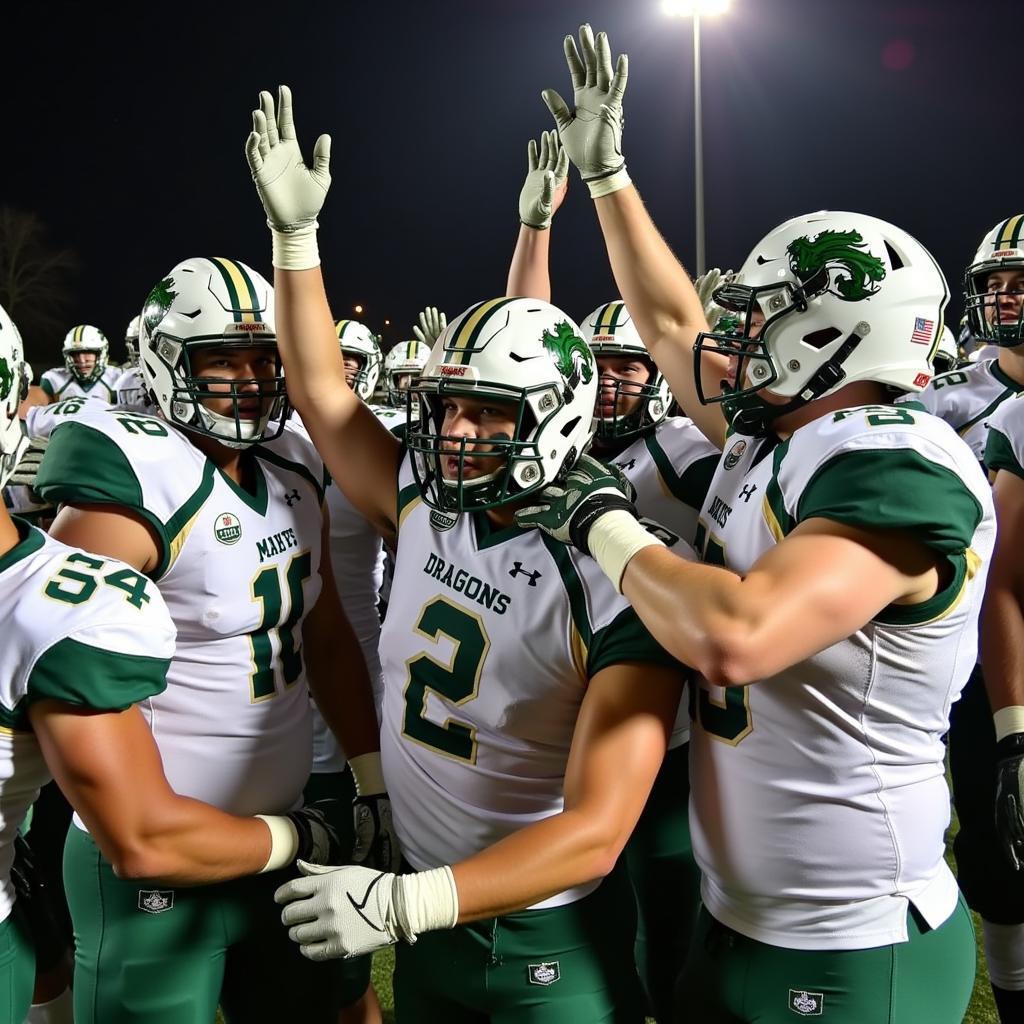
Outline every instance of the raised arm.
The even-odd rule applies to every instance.
[[[556,91],[548,89],[541,94],[556,122],[562,145],[587,185],[595,204],[618,289],[651,355],[667,379],[679,403],[713,444],[723,447],[726,424],[719,405],[701,406],[694,383],[693,345],[698,333],[707,329],[702,306],[689,277],[653,223],[627,173],[622,148],[623,97],[628,77],[628,57],[620,55],[613,73],[609,41],[605,32],[594,36],[588,24],[580,28],[580,50],[571,36],[565,38],[564,47],[574,91],[574,107],[572,111]],[[726,375],[727,360],[705,355],[700,366],[705,394],[717,394]]]
[[[509,271],[506,294],[510,296],[524,296],[550,301],[549,250],[552,218],[564,199],[567,188],[568,159],[555,131],[542,132],[540,147],[531,139],[528,146],[528,171],[519,199],[520,230]]]
[[[289,395],[333,477],[352,504],[384,534],[394,533],[397,495],[397,466],[399,443],[346,384],[343,363],[321,273],[317,239],[317,220],[329,187],[330,136],[321,135],[314,146],[312,167],[305,165],[295,134],[290,89],[281,85],[277,106],[268,92],[260,92],[260,109],[253,111],[253,129],[246,142],[247,159],[272,232],[277,336],[287,378]]]

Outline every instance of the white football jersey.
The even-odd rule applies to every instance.
[[[590,558],[549,539],[539,531],[493,527],[484,513],[461,515],[450,529],[436,529],[446,523],[422,502],[407,455],[399,472],[399,528],[394,585],[379,645],[385,680],[381,747],[384,771],[403,854],[419,870],[451,863],[483,850],[514,831],[562,811],[564,774],[579,709],[589,680],[603,668],[626,660],[679,666],[654,642],[631,608]],[[591,882],[547,899],[537,907],[556,906],[579,899],[597,886]]]
[[[691,827],[705,905],[714,917],[748,937],[781,947],[815,949],[865,948],[905,941],[908,900],[934,928],[956,907],[957,887],[943,856],[950,801],[942,763],[948,715],[975,663],[979,614],[995,531],[990,489],[978,463],[947,423],[907,406],[866,406],[824,415],[772,448],[772,439],[729,438],[702,513],[696,546],[706,562],[724,565],[742,576],[802,521],[818,517],[854,526],[905,530],[948,559],[951,581],[938,595],[918,606],[891,605],[850,637],[753,686],[722,688],[700,680],[691,748]]]
[[[311,718],[302,654],[302,623],[321,591],[319,573],[325,472],[310,443],[293,430],[249,448],[256,491],[251,494],[219,470],[182,432],[158,418],[84,403],[74,413],[52,405],[30,421],[35,431],[57,418],[36,487],[53,502],[113,504],[134,511],[150,525],[159,539],[161,562],[153,574],[177,627],[178,642],[165,693],[144,705],[173,790],[239,815],[288,811],[299,803],[311,762]]]
[[[985,464],[990,471],[1006,470],[1024,479],[1024,403],[1020,399],[1022,394],[1017,394],[1012,400],[1002,403],[989,419],[988,436],[985,453]]]
[[[72,398],[84,398],[97,399],[107,404],[113,404],[116,400],[116,383],[121,371],[118,367],[107,366],[100,377],[88,385],[80,384],[74,374],[63,367],[52,368],[43,373],[39,386],[55,401]]]
[[[29,703],[48,698],[98,710],[120,710],[160,693],[174,648],[175,630],[163,600],[153,582],[118,560],[99,558],[53,540],[21,520],[15,520],[20,542],[0,558],[0,620],[4,623],[0,657],[0,920],[7,919],[15,898],[10,876],[15,836],[40,788],[51,779],[27,714]]]
[[[1000,370],[996,359],[971,364],[935,377],[922,392],[901,397],[896,404],[919,403],[930,412],[947,422],[968,444],[979,462],[983,462],[990,418],[1003,402],[1012,397],[1024,388]]]
[[[359,642],[367,665],[379,719],[383,696],[383,681],[378,646],[380,636],[379,595],[385,576],[386,557],[382,541],[373,526],[348,500],[337,485],[333,483],[328,487],[326,498],[330,519],[330,552],[336,587],[345,613]],[[321,773],[342,771],[346,763],[345,755],[314,704],[313,772]],[[390,431],[405,424],[404,410],[383,406],[369,406],[371,410]],[[305,433],[305,428],[297,414],[293,413],[288,425]]]
[[[689,557],[701,508],[704,502],[720,456],[719,450],[709,442],[689,418],[680,416],[665,419],[652,431],[607,461],[621,469],[636,491],[634,503],[649,528],[678,554]],[[685,690],[669,745],[673,750],[689,741],[690,722]]]

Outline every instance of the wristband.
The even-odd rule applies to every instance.
[[[407,941],[413,942],[418,935],[425,931],[454,928],[458,920],[458,894],[451,868],[446,865],[438,868],[396,877],[394,884],[393,896],[398,927]]]
[[[1002,708],[994,712],[993,717],[997,742],[1014,733],[1024,733],[1024,706],[1016,705]]]
[[[385,793],[387,789],[382,773],[381,758],[379,751],[373,751],[349,759],[349,764],[355,783],[356,791],[358,796],[367,796]]]
[[[606,176],[586,181],[591,197],[595,199],[625,188],[632,183],[624,164],[620,169]]]
[[[290,864],[295,858],[299,849],[299,839],[296,827],[286,816],[279,816],[255,815],[255,817],[265,822],[271,833],[271,852],[265,865],[259,870],[260,874],[280,869]]]
[[[317,237],[318,224],[315,220],[312,224],[287,232],[278,230],[271,225],[272,241],[272,264],[277,269],[293,271],[311,269],[320,265]]]
[[[591,526],[587,540],[591,555],[611,581],[620,594],[622,578],[629,561],[642,549],[655,545],[665,547],[664,543],[646,530],[629,511],[618,509],[604,514]]]

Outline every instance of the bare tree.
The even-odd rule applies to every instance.
[[[79,265],[78,257],[71,248],[54,246],[49,239],[46,227],[35,213],[2,205],[0,209],[0,302],[18,326],[25,340],[26,354],[30,360],[52,350],[55,337],[61,334],[67,322],[67,311],[74,306],[73,284]]]

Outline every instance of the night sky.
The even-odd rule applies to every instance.
[[[154,283],[182,258],[206,255],[234,256],[270,276],[270,239],[242,151],[258,91],[285,82],[293,88],[298,134],[307,158],[318,133],[333,135],[333,185],[321,221],[320,244],[328,290],[337,318],[362,302],[373,330],[391,320],[385,343],[398,342],[424,304],[438,304],[452,317],[473,301],[501,294],[518,228],[517,205],[528,139],[552,125],[539,91],[551,85],[572,101],[560,40],[583,20],[610,33],[613,51],[631,56],[623,146],[630,170],[657,223],[685,264],[693,257],[692,74],[690,22],[665,18],[657,0],[437,0],[433,2],[293,3],[287,4],[139,4],[130,19],[115,19],[96,4],[7,5],[3,21],[4,142],[0,148],[0,203],[37,212],[55,244],[71,246],[82,260],[67,325],[91,321],[107,333],[119,358],[124,329]],[[862,211],[892,220],[930,246],[946,272],[953,298],[947,320],[960,317],[960,277],[985,229],[1024,207],[1018,97],[1019,4],[1007,0],[734,0],[727,17],[703,23],[703,83],[708,264],[737,267],[757,239],[783,218],[824,207]],[[570,168],[570,191],[553,232],[553,300],[578,320],[616,293],[586,188]],[[37,371],[58,363],[61,334],[27,339]]]

